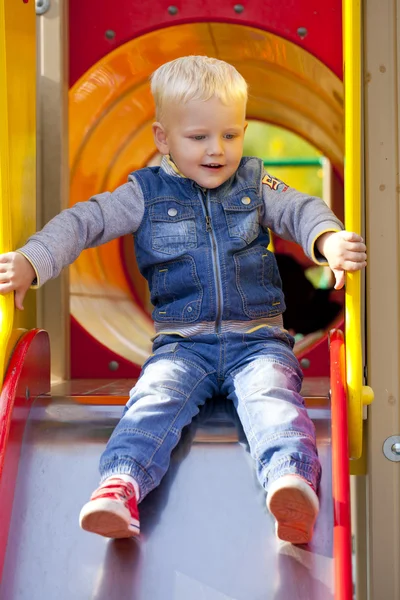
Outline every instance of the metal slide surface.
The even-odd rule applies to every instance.
[[[265,496],[256,479],[253,462],[248,453],[232,406],[225,400],[210,400],[183,436],[173,455],[170,469],[159,488],[150,494],[140,506],[142,531],[140,540],[109,540],[81,531],[78,524],[79,511],[98,483],[98,460],[108,438],[122,413],[123,406],[82,405],[65,398],[42,397],[36,400],[31,410],[24,435],[0,595],[1,600],[286,600],[333,600],[333,515],[331,475],[330,412],[327,401],[320,406],[314,401],[309,409],[316,426],[323,476],[320,495],[321,511],[311,546],[296,547],[276,541],[273,521],[265,507]]]

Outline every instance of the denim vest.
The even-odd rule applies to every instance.
[[[268,230],[260,224],[263,202],[260,188],[263,171],[262,161],[255,158],[243,158],[236,173],[226,182],[217,188],[204,190],[192,180],[170,175],[158,167],[146,168],[133,173],[143,192],[145,207],[143,219],[135,235],[135,250],[139,269],[148,282],[153,306],[153,320],[159,324],[191,324],[209,321],[215,322],[217,332],[222,320],[248,321],[280,315],[285,309],[280,277],[274,254],[267,249],[270,239]]]

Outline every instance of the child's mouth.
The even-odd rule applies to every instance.
[[[223,167],[224,165],[219,164],[215,163],[210,163],[212,164],[203,164],[202,166],[209,169],[219,169]]]

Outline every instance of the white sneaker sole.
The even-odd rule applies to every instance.
[[[129,510],[121,503],[112,499],[102,498],[104,499],[93,500],[84,505],[80,513],[79,520],[81,528],[86,531],[110,538],[128,538],[138,536],[140,532],[140,524],[138,520],[132,519]]]
[[[294,544],[306,544],[311,541],[313,533],[313,529],[319,510],[319,502],[317,496],[310,486],[304,481],[298,477],[288,476],[277,480],[273,483],[268,494],[267,501],[267,506],[270,511],[276,520],[276,534],[279,539]]]

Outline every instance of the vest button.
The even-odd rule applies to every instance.
[[[249,205],[251,203],[251,199],[248,197],[246,196],[241,199],[242,204],[247,205]]]
[[[168,211],[168,215],[172,217],[176,216],[178,212],[176,208],[169,208]]]

